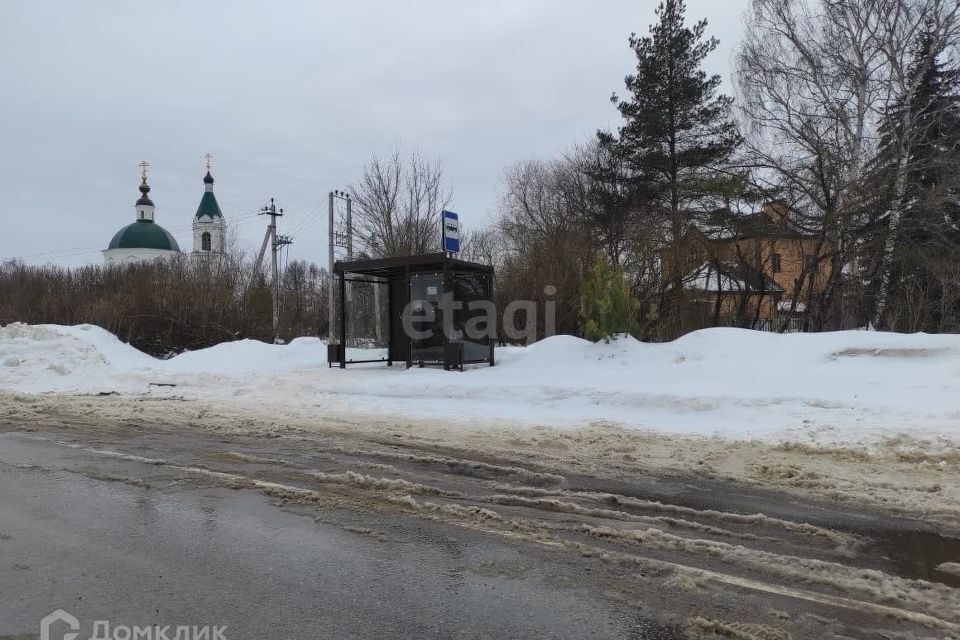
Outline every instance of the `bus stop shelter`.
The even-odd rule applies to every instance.
[[[466,364],[495,364],[492,304],[478,305],[479,301],[492,301],[493,285],[493,267],[457,259],[445,253],[352,261],[337,261],[333,267],[339,293],[338,344],[328,345],[328,363],[345,369],[348,364],[384,362],[389,366],[402,362],[408,366],[442,366],[446,369],[462,370]],[[346,356],[347,329],[352,310],[346,294],[347,282],[365,282],[384,287],[387,294],[386,333],[388,342],[386,358],[350,360]],[[457,304],[455,308],[445,310],[441,302],[444,297]],[[412,318],[419,333],[411,337],[407,330]],[[466,328],[485,327],[482,337]],[[405,312],[409,316],[405,327]],[[450,336],[444,328],[453,330]]]

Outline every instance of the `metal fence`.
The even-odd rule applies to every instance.
[[[778,332],[783,325],[783,319],[777,318],[773,319],[758,319],[752,328],[759,331]],[[804,331],[804,324],[805,318],[801,316],[794,316],[789,318],[785,333],[796,333]]]

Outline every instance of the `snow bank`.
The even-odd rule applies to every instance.
[[[693,333],[669,344],[647,344],[628,338],[598,345],[563,335],[527,347],[498,349],[498,367],[477,367],[460,374],[439,370],[363,365],[344,370],[327,368],[325,342],[304,337],[282,347],[249,340],[223,344],[160,361],[139,352],[99,328],[13,325],[0,328],[0,390],[24,392],[157,392],[153,384],[176,384],[176,394],[249,407],[251,411],[315,411],[318,416],[351,413],[437,418],[453,423],[483,424],[492,420],[548,426],[576,426],[598,421],[673,432],[742,438],[791,439],[853,443],[898,433],[960,442],[960,335],[908,335],[867,332],[780,335],[732,329],[711,329]]]
[[[91,325],[64,326],[52,325],[28,325],[16,323],[0,328],[0,388],[27,393],[62,391],[85,392],[101,388],[114,389],[119,381],[123,389],[138,388],[152,380],[174,385],[178,376],[202,376],[219,379],[293,372],[317,368],[320,363],[326,366],[326,342],[316,338],[299,338],[286,345],[274,345],[254,340],[245,340],[219,344],[210,348],[184,353],[167,360],[160,360],[139,351],[102,328]]]
[[[181,354],[165,362],[162,368],[167,374],[217,374],[227,376],[234,376],[289,372],[316,367],[320,363],[326,363],[326,343],[316,338],[298,338],[285,347],[252,340],[244,340],[228,343],[222,343],[209,348]]]
[[[158,361],[120,341],[116,336],[96,326],[82,325],[67,327],[51,325],[27,325],[16,323],[0,328],[0,389],[31,393],[58,391],[92,390],[102,383],[105,390],[115,388],[114,377],[120,373],[149,372]]]

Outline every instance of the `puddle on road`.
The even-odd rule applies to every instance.
[[[905,577],[922,579],[933,582],[937,582],[960,589],[960,576],[937,571],[936,567],[944,563],[960,563],[960,539],[945,536],[929,531],[895,531],[883,530],[871,534],[889,558]]]

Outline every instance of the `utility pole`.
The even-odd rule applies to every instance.
[[[335,196],[333,190],[329,194],[329,226],[328,231],[329,235],[328,250],[329,259],[328,266],[328,344],[334,344],[335,328],[335,297],[334,290],[336,282],[334,271],[335,256],[334,255],[334,243],[335,239],[334,224],[334,200]]]
[[[354,255],[353,252],[353,231],[352,208],[352,200],[349,194],[346,194],[346,218],[347,236],[346,240],[347,250],[347,256],[348,260],[352,260]]]
[[[257,263],[258,268],[268,241],[270,242],[272,251],[272,276],[273,284],[272,307],[272,323],[274,343],[278,343],[280,288],[280,281],[278,269],[278,254],[281,247],[292,244],[292,239],[287,236],[277,236],[277,218],[283,216],[283,209],[277,209],[274,198],[270,198],[270,203],[260,210],[259,215],[269,215],[271,219]]]
[[[329,265],[328,275],[329,279],[328,297],[329,317],[329,324],[328,343],[332,344],[335,340],[336,314],[336,297],[335,293],[336,279],[334,272],[335,258],[335,247],[346,248],[348,261],[353,258],[353,235],[352,212],[352,200],[350,194],[344,191],[334,190],[329,193],[328,245]],[[346,213],[345,230],[338,231],[335,210],[336,200],[346,201]]]

